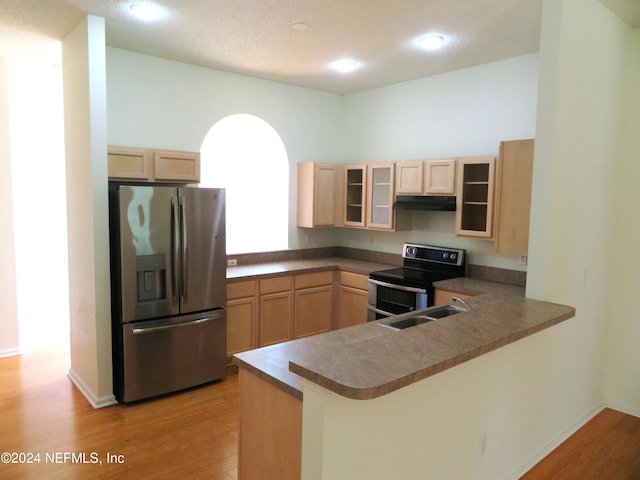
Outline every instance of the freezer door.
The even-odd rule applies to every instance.
[[[197,315],[175,317],[171,319],[146,321],[122,325],[123,333],[123,384],[116,386],[116,395],[120,401],[130,402],[180,390],[224,378],[226,357],[226,322],[224,309]]]
[[[182,265],[180,299],[182,313],[186,313],[224,307],[226,299],[226,254],[225,205],[225,189],[193,188],[183,187],[178,189],[180,198],[180,211],[179,215],[182,227]]]
[[[136,186],[120,186],[118,192],[119,225],[120,235],[120,256],[122,311],[122,321],[126,322],[179,314],[178,292],[179,288],[178,281],[179,254],[177,244],[179,240],[177,224],[178,201],[176,187]]]

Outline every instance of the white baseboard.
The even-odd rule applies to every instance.
[[[118,403],[113,394],[100,397],[96,396],[92,389],[91,389],[73,369],[69,369],[68,376],[70,379],[95,409],[106,407]]]
[[[506,476],[504,480],[518,480],[527,472],[582,427],[599,413],[607,407],[604,402],[598,405],[584,415],[573,424],[560,433],[556,438],[551,440],[537,452],[530,456],[523,464],[510,474]]]
[[[613,401],[608,401],[607,406],[612,409],[624,413],[640,418],[640,408],[619,402]]]
[[[20,355],[22,352],[20,348],[11,348],[13,349],[8,349],[0,350],[0,358],[18,355]]]

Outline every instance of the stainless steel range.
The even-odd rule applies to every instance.
[[[465,276],[466,266],[466,250],[406,243],[403,247],[403,266],[398,268],[371,272],[369,276],[368,303],[368,321],[373,321],[400,314],[429,307],[434,304],[434,291],[433,282]]]

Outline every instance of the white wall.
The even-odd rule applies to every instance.
[[[62,42],[65,127],[68,244],[69,250],[70,329],[71,367],[69,376],[95,407],[104,406],[115,402],[112,385],[108,225],[105,57],[105,26],[103,17],[87,16]]]
[[[15,256],[14,229],[11,164],[9,113],[9,80],[7,60],[0,56],[0,225],[4,226],[0,230],[0,304],[2,308],[0,316],[0,356],[15,354],[19,351],[19,337]]]
[[[640,243],[640,223],[638,219],[638,207],[640,203],[640,116],[640,29],[636,29],[632,34],[626,59],[628,70],[626,74],[625,122],[623,152],[617,160],[617,182],[615,188],[617,192],[615,215],[615,238],[612,244],[616,253],[615,266],[610,276],[610,288],[607,301],[608,311],[606,315],[609,326],[609,353],[607,385],[607,399],[609,403],[619,409],[640,417],[640,322],[638,318],[637,298],[640,291],[640,256],[638,250]]]
[[[448,73],[393,85],[346,96],[346,135],[349,161],[373,162],[483,155],[498,155],[500,141],[535,137],[535,128],[538,70],[538,54],[531,54]],[[398,253],[404,241],[437,244],[468,249],[470,263],[516,269],[524,269],[519,263],[519,258],[495,254],[493,242],[454,237],[454,212],[399,212],[398,221],[399,231],[394,234],[343,230],[341,238],[344,245]]]
[[[607,361],[606,340],[615,313],[611,311],[616,299],[611,294],[626,280],[614,270],[616,236],[621,233],[616,224],[620,214],[615,207],[618,186],[617,169],[622,153],[625,97],[623,90],[631,28],[595,0],[565,0],[561,2],[545,1],[538,125],[538,140],[535,152],[529,266],[527,292],[529,297],[569,304],[576,307],[579,321],[567,342],[567,355],[577,359],[582,366],[575,371],[573,380],[584,393],[584,402],[578,412],[604,397],[604,380]]]
[[[290,168],[289,248],[335,245],[330,230],[308,231],[300,244],[296,224],[296,163],[305,161],[339,162],[344,160],[343,129],[343,100],[340,96],[270,81],[205,68],[139,54],[114,48],[107,48],[108,143],[112,145],[149,147],[199,151],[206,134],[215,123],[227,116],[240,113],[254,115],[268,122],[282,138],[288,155]]]
[[[398,253],[404,240],[468,248],[473,263],[523,270],[518,258],[495,254],[492,242],[467,240],[453,236],[455,214],[435,212],[400,212],[398,233],[381,233],[352,229],[296,229],[296,163],[304,161],[344,162],[387,161],[448,156],[498,154],[500,140],[534,137],[538,70],[537,53],[343,97],[317,91],[161,59],[113,48],[107,48],[108,121],[108,143],[116,145],[198,150],[210,127],[225,116],[240,113],[256,115],[274,127],[284,142],[290,161],[290,216],[289,247],[296,248],[335,245],[337,241],[346,246]]]

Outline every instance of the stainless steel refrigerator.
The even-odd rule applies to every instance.
[[[109,203],[114,393],[118,401],[129,402],[180,390],[224,378],[226,357],[226,321],[224,308],[226,299],[225,190],[174,186],[144,186],[110,183],[109,188]]]

